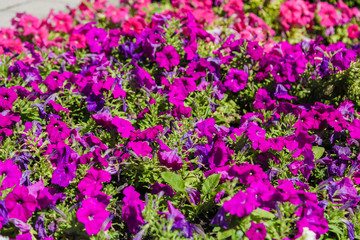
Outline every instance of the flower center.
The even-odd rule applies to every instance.
[[[91,214],[88,216],[89,220],[93,220],[94,219],[94,215],[92,214]]]
[[[18,199],[16,202],[19,204],[23,204],[23,200],[22,199]]]

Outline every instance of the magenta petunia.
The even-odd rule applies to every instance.
[[[160,65],[158,66],[163,67],[167,70],[170,71],[171,68],[178,65],[180,62],[180,56],[174,47],[170,45],[164,47],[162,51],[156,53],[156,62]]]
[[[1,88],[0,89],[0,111],[5,110],[7,110],[12,109],[13,105],[13,103],[17,100],[18,96],[13,89]]]
[[[255,196],[252,192],[248,191],[244,192],[240,190],[239,192],[232,197],[232,199],[224,202],[223,205],[224,210],[232,215],[235,215],[239,217],[243,217],[247,216],[252,212],[260,205],[256,200]]]
[[[264,240],[266,237],[267,231],[263,223],[259,223],[251,222],[251,226],[246,233],[246,235],[249,239],[254,240]]]
[[[93,198],[87,198],[81,202],[81,208],[77,211],[76,215],[79,221],[85,225],[85,229],[88,234],[91,235],[97,234],[100,230],[103,224],[108,217],[110,213],[105,209],[106,207],[107,206],[102,203],[100,203],[97,199]],[[106,230],[110,227],[111,223],[110,221],[107,226],[106,226],[104,230]]]
[[[182,168],[183,163],[181,159],[177,153],[179,151],[176,149],[173,150],[164,152],[158,152],[158,154],[159,162],[167,167],[172,169],[173,170],[178,170]]]
[[[71,130],[67,127],[67,124],[61,121],[56,119],[55,117],[51,117],[50,120],[49,124],[47,125],[46,130],[49,135],[49,138],[51,142],[57,142],[65,139],[69,137],[70,135]]]
[[[121,218],[122,216],[123,221],[127,224],[129,229],[132,233],[136,233],[138,226],[144,224],[142,213],[141,213],[145,206],[145,203],[141,200],[139,199],[140,195],[137,191],[136,193],[134,186],[130,186],[126,188],[125,188],[123,192],[125,196],[123,199],[124,205],[123,204],[122,214]]]
[[[111,120],[112,126],[113,124],[116,128],[118,133],[120,133],[120,136],[124,138],[128,138],[130,136],[130,132],[134,130],[135,129],[128,120],[121,118],[120,118],[117,116],[116,116]]]
[[[148,142],[144,141],[135,141],[137,142],[131,141],[128,145],[134,152],[137,156],[149,156],[150,152],[151,154],[152,149],[149,145]]]
[[[28,222],[26,221],[31,217],[33,212],[35,211],[37,204],[37,202],[34,196],[30,195],[28,188],[23,186],[16,186],[13,190],[13,191],[8,194],[5,199],[6,208],[8,209],[9,213],[9,218],[16,218],[24,222]]]
[[[91,52],[94,53],[100,53],[107,38],[107,33],[105,29],[93,27],[87,32],[85,36]]]
[[[4,161],[5,162],[0,161],[0,176],[4,177],[3,178],[3,180],[1,184],[1,188],[0,189],[3,190],[7,188],[10,188],[20,183],[20,179],[22,175],[22,174],[17,165],[13,163],[14,162],[10,159],[8,159]]]
[[[101,190],[103,186],[102,183],[105,182],[110,182],[111,178],[111,177],[110,173],[104,170],[96,170],[96,169],[92,167],[87,173],[83,179],[82,179],[78,185],[79,190],[85,194],[86,195],[88,195],[94,192]]]
[[[248,76],[248,75],[245,71],[232,68],[229,71],[228,75],[226,77],[224,84],[227,88],[233,92],[237,92],[245,88],[247,82]]]

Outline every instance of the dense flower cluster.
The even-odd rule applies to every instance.
[[[343,1],[332,4],[325,2],[311,3],[303,0],[261,1],[262,14],[253,10],[252,1],[230,0],[176,0],[153,3],[149,0],[119,0],[119,6],[108,5],[106,0],[85,1],[67,13],[50,13],[45,20],[20,12],[12,19],[12,27],[0,29],[0,235],[14,239],[204,239],[358,239],[360,235],[359,218],[360,151],[359,80],[360,63],[359,26],[360,10],[348,7]],[[262,18],[265,11],[276,12],[276,20],[269,14]]]

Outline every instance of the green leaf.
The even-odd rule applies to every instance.
[[[222,232],[218,232],[217,235],[217,239],[222,240],[220,239],[225,239],[233,235],[234,233],[235,235],[235,229],[230,229]]]
[[[267,219],[274,219],[275,217],[276,216],[272,213],[267,211],[260,208],[258,208],[252,212],[251,215],[258,218]]]
[[[183,179],[178,175],[172,172],[163,172],[162,171],[161,176],[167,184],[168,183],[175,191],[180,192],[185,192],[185,183]]]
[[[341,236],[344,232],[337,226],[333,224],[329,224],[328,226],[329,228],[329,232],[335,233],[337,235],[338,239],[341,239]]]
[[[325,148],[317,146],[313,146],[312,150],[313,150],[315,160],[317,160],[321,158],[325,150]]]
[[[221,176],[221,174],[214,174],[206,178],[206,179],[203,184],[202,188],[202,192],[203,194],[207,194],[211,192],[218,184],[220,180]]]

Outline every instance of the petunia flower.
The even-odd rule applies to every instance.
[[[22,175],[22,174],[17,165],[13,163],[14,162],[10,159],[8,159],[4,161],[5,162],[0,161],[0,176],[2,176],[3,180],[1,184],[1,188],[0,189],[3,190],[7,188],[10,188],[20,183],[20,179]]]
[[[248,75],[245,71],[232,68],[229,71],[228,75],[226,77],[224,84],[227,88],[233,92],[237,92],[245,88],[247,82],[248,76]]]
[[[35,211],[37,204],[37,202],[34,196],[30,195],[29,192],[28,188],[23,186],[16,186],[13,190],[13,191],[8,194],[5,199],[6,208],[8,209],[9,213],[9,218],[16,218],[24,222],[28,222],[26,221],[31,217],[33,212]]]
[[[124,138],[128,138],[130,136],[130,132],[134,130],[136,130],[135,129],[128,120],[121,118],[120,118],[117,116],[116,116],[111,120],[111,124],[116,127],[118,133],[120,133],[120,136]]]
[[[179,151],[176,149],[173,150],[164,152],[160,152],[159,150],[158,154],[159,162],[169,168],[170,168],[175,171],[181,169],[183,162],[177,153]]]
[[[100,52],[103,48],[103,46],[106,40],[107,36],[107,32],[103,28],[99,28],[93,27],[87,32],[85,36],[91,52],[94,53],[100,53]]]
[[[267,231],[263,223],[259,223],[251,222],[251,226],[246,233],[246,235],[249,239],[254,240],[264,240],[266,237]]]
[[[13,89],[4,88],[0,88],[0,111],[4,110],[8,110],[12,109],[13,105],[13,103],[17,100],[18,96]]]
[[[102,203],[100,203],[97,199],[93,198],[87,198],[80,203],[82,203],[81,208],[79,208],[76,214],[77,217],[79,221],[85,225],[85,229],[88,234],[91,235],[97,234],[100,230],[103,224],[108,217],[110,213],[105,209],[106,207],[107,206]],[[110,221],[104,230],[107,230],[110,226],[111,224]]]
[[[241,218],[247,216],[257,208],[260,204],[257,202],[255,197],[253,193],[247,189],[245,193],[241,190],[236,194],[229,200],[224,202],[223,205],[224,210],[232,215],[235,215]]]
[[[83,179],[82,179],[78,185],[78,187],[81,192],[87,192],[84,194],[87,195],[86,193],[90,193],[92,192],[101,190],[103,186],[102,183],[105,182],[110,182],[111,178],[111,174],[104,170],[96,170],[96,169],[92,167],[87,173]]]
[[[162,51],[156,53],[156,62],[160,65],[158,66],[163,67],[167,70],[170,71],[173,67],[178,65],[180,62],[180,56],[174,47],[170,45],[164,47]]]
[[[70,183],[76,176],[75,172],[76,170],[76,164],[62,164],[57,166],[52,175],[51,183],[54,184],[56,184],[62,187],[67,187]]]
[[[125,196],[123,199],[124,205],[123,204],[122,215],[122,219],[127,225],[129,229],[132,233],[136,233],[138,227],[144,223],[143,217],[141,212],[142,212],[145,206],[145,203],[141,200],[139,198],[140,194],[136,192],[134,187],[132,186],[128,186],[130,187],[125,188],[123,192]]]

